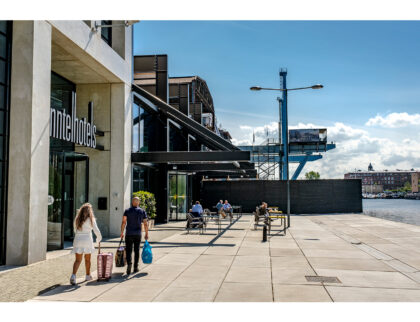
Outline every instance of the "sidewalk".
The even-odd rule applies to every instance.
[[[344,215],[293,216],[291,228],[285,237],[274,228],[268,242],[262,244],[262,230],[253,231],[252,215],[245,215],[228,227],[225,222],[223,234],[217,238],[215,226],[211,224],[205,235],[200,235],[195,232],[189,235],[182,231],[153,244],[154,262],[150,265],[142,265],[140,272],[127,278],[121,268],[115,269],[111,282],[91,282],[73,286],[65,284],[34,298],[33,301],[201,301],[209,302],[262,301],[420,301],[420,227],[366,216],[365,215]]]
[[[0,298],[0,302],[19,301],[25,301],[31,299],[39,294],[39,292],[45,292],[48,288],[68,284],[74,260],[74,255],[70,254],[71,248],[62,250],[47,252],[47,260],[30,265],[18,267],[0,266],[0,283],[1,287]],[[150,231],[151,242],[157,242],[183,230],[185,223],[171,223],[163,225],[158,225]],[[104,240],[101,244],[104,250],[109,250],[114,252],[119,242],[119,238]],[[77,275],[78,279],[83,279],[85,275],[84,261],[80,267]],[[92,257],[92,272],[96,271],[96,252]]]

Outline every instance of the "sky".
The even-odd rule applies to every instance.
[[[323,159],[307,163],[300,177],[311,170],[320,172],[321,178],[343,178],[344,173],[358,169],[366,170],[370,162],[375,170],[420,169],[420,22],[414,21],[142,21],[134,26],[134,54],[168,54],[169,76],[199,76],[206,81],[213,98],[218,124],[230,131],[235,144],[251,144],[254,132],[256,137],[256,143],[263,142],[268,131],[269,137],[277,137],[278,107],[277,97],[279,93],[271,91],[250,91],[249,86],[279,87],[279,68],[287,68],[287,88],[324,84],[324,89],[289,92],[288,96],[289,128],[328,128],[328,140],[336,143],[336,149],[325,153]],[[291,165],[292,172],[296,165]]]

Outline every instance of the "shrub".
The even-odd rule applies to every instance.
[[[140,207],[144,209],[147,213],[148,217],[152,219],[156,217],[156,202],[154,194],[146,191],[139,191],[133,193],[133,196],[139,197],[140,201]]]

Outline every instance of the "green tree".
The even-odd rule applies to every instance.
[[[305,174],[305,179],[310,180],[318,180],[320,179],[320,175],[319,172],[311,171],[306,173]]]

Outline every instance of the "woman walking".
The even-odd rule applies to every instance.
[[[91,203],[85,203],[80,208],[76,216],[74,224],[75,237],[74,240],[72,253],[75,253],[75,261],[73,267],[73,272],[70,279],[70,283],[75,286],[76,282],[76,274],[84,256],[85,260],[86,274],[86,281],[92,280],[92,277],[90,273],[91,263],[91,255],[95,249],[93,242],[92,231],[93,230],[97,238],[98,244],[101,240],[102,236],[97,226]]]

